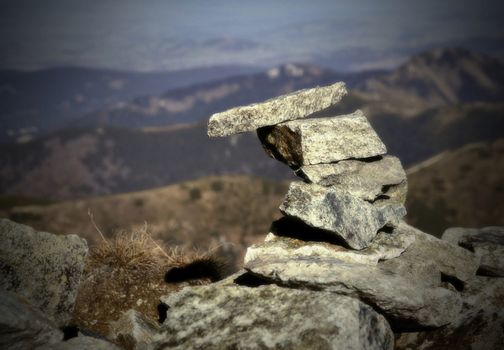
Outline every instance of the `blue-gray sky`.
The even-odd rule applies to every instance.
[[[338,70],[353,70],[394,66],[412,52],[435,46],[466,45],[502,54],[504,8],[499,1],[431,0],[416,1],[402,0],[337,1],[321,0],[257,0],[253,1],[207,0],[168,1],[104,0],[0,0],[0,68],[33,69],[56,66],[80,66],[144,71],[165,70],[227,64],[270,66],[286,62],[305,62],[321,64]]]

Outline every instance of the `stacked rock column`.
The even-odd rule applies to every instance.
[[[406,224],[402,220],[406,213],[404,205],[407,191],[406,175],[398,158],[388,155],[386,148],[360,109],[350,114],[314,118],[312,114],[323,110],[340,101],[347,92],[342,82],[330,86],[300,91],[257,104],[235,108],[212,116],[209,121],[208,132],[210,136],[223,136],[255,130],[265,150],[272,157],[289,165],[302,181],[292,182],[280,209],[284,217],[272,224],[271,229],[264,242],[248,248],[244,266],[249,274],[285,287],[325,291],[357,297],[381,312],[396,329],[412,330],[446,325],[456,321],[462,305],[459,290],[446,280],[464,283],[475,274],[478,263],[472,253],[441,241]]]

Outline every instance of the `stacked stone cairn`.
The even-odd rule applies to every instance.
[[[461,305],[456,288],[443,280],[461,281],[456,287],[475,274],[477,265],[472,254],[421,232],[401,221],[407,212],[404,206],[407,190],[406,174],[398,158],[387,154],[386,147],[370,124],[362,111],[358,110],[351,114],[314,118],[309,117],[339,102],[347,92],[344,82],[328,86],[304,90],[249,106],[236,108],[211,116],[208,126],[208,136],[225,136],[255,130],[268,155],[289,165],[302,180],[292,182],[280,210],[285,217],[274,223],[264,243],[249,247],[245,259],[245,268],[253,274],[286,286],[329,291],[356,296],[380,310],[393,322],[403,327],[440,327],[453,321]],[[416,249],[399,261],[393,258],[401,256],[417,239]]]

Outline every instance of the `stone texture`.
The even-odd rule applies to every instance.
[[[131,309],[123,313],[123,314],[119,319],[110,324],[110,330],[109,339],[111,339],[115,342],[122,345],[122,347],[129,350],[140,349],[146,345],[151,343],[154,335],[159,331],[159,326],[153,323],[136,310]]]
[[[0,349],[19,350],[33,349],[40,350],[86,350],[90,349],[103,350],[119,350],[119,348],[112,343],[102,340],[89,337],[81,336],[71,339],[67,341],[63,341],[63,333],[58,329],[56,324],[51,320],[45,317],[39,310],[32,307],[28,304],[26,300],[22,300],[12,293],[0,290]]]
[[[258,129],[258,135],[267,153],[271,156],[295,168],[305,165],[335,162],[352,158],[368,158],[386,154],[386,148],[362,112],[358,110],[351,114],[325,118],[316,118],[291,121],[279,124],[273,127]]]
[[[407,184],[406,175],[400,161],[397,157],[387,155],[375,161],[348,160],[327,164],[306,165],[301,167],[296,173],[311,183],[333,188],[342,191],[346,191],[353,195],[365,200],[373,201],[381,196],[390,197],[401,203],[405,202],[407,190]]]
[[[2,243],[0,247],[0,288],[13,292],[27,299],[31,305],[37,307],[49,317],[56,321],[60,325],[65,325],[70,318],[77,292],[78,285],[81,277],[88,249],[86,241],[75,235],[56,235],[49,233],[36,231],[30,227],[18,224],[3,218],[0,222],[0,239]]]
[[[460,322],[438,329],[419,332],[398,334],[395,346],[396,350],[414,350],[418,349],[429,350],[442,350],[446,349],[461,350],[471,349],[476,350],[500,350],[504,348],[504,278],[476,277],[470,281],[462,293],[463,307],[458,318]]]
[[[151,344],[150,349],[343,349],[393,349],[393,339],[390,328],[384,317],[375,312],[372,308],[356,299],[329,293],[286,289],[271,285],[254,288],[239,286],[209,286],[186,288],[179,292],[162,298],[163,302],[169,306],[167,319],[162,326],[162,332],[155,336],[155,343]]]
[[[212,137],[221,136],[226,136],[249,131],[253,131],[259,128],[278,124],[282,122],[306,117],[316,112],[327,108],[334,104],[338,103],[347,92],[346,88],[344,83],[340,82],[329,86],[300,90],[287,95],[283,95],[263,102],[234,108],[211,116],[208,125],[208,135]]]
[[[480,265],[478,270],[478,274],[483,275],[499,277],[504,277],[504,227],[486,227],[479,229],[457,227],[448,229],[442,234],[442,240],[444,240],[467,249],[475,253],[480,259]]]
[[[376,266],[368,266],[360,264],[350,264],[334,260],[321,258],[279,259],[274,258],[266,260],[257,259],[246,263],[245,268],[252,273],[287,287],[321,290],[358,297],[366,303],[375,307],[388,318],[397,329],[418,329],[418,327],[437,327],[449,324],[456,320],[461,307],[461,300],[457,293],[449,289],[438,287],[425,287],[412,280],[406,278]]]
[[[56,328],[56,324],[45,317],[40,311],[33,308],[19,299],[12,293],[0,290],[0,349],[34,349],[45,344],[54,344],[63,340],[63,333]]]
[[[472,252],[423,232],[403,222],[401,222],[395,230],[400,234],[411,234],[415,236],[415,241],[402,255],[410,261],[419,265],[429,261],[434,262],[442,274],[456,278],[462,282],[466,282],[474,277],[479,265],[479,258]]]
[[[350,247],[354,249],[362,249],[367,247],[380,229],[387,225],[395,226],[407,212],[402,204],[382,202],[378,204],[373,204],[355,197],[349,194],[314,184],[308,184],[301,182],[292,182],[285,199],[280,208],[281,212],[285,215],[300,219],[309,226],[331,232],[340,238]]]
[[[390,234],[384,232],[380,232],[371,243],[368,247],[362,250],[354,250],[343,247],[339,245],[324,242],[304,241],[299,239],[283,236],[278,236],[270,232],[264,242],[259,244],[255,244],[247,249],[245,257],[245,264],[256,259],[265,260],[272,258],[282,258],[287,259],[291,257],[295,259],[308,258],[340,261],[353,264],[377,265],[378,261],[390,259],[400,256],[414,241],[414,237],[410,235],[402,235],[395,233]]]

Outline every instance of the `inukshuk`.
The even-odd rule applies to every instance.
[[[402,219],[406,213],[404,205],[407,189],[406,175],[399,159],[387,154],[386,147],[360,110],[350,114],[315,118],[309,116],[339,102],[346,93],[344,82],[329,86],[299,91],[257,104],[235,108],[211,116],[208,126],[208,136],[224,136],[255,130],[266,152],[272,157],[289,165],[302,180],[292,182],[280,210],[285,216],[272,224],[271,229],[264,242],[248,248],[245,258],[245,268],[249,273],[282,286],[314,290],[324,290],[357,297],[379,310],[397,329],[418,329],[424,327],[437,327],[455,322],[461,307],[461,301],[458,291],[468,279],[475,275],[478,264],[474,254],[424,233],[404,223]]]

